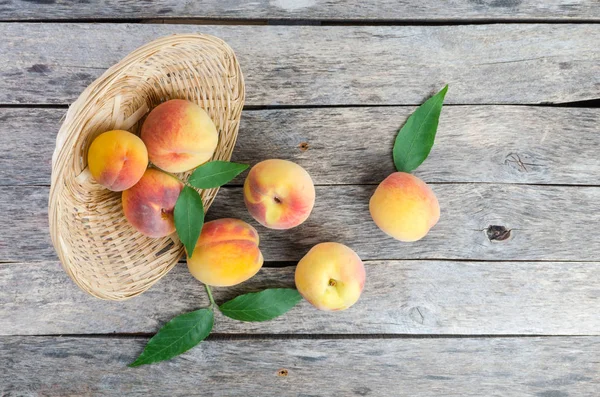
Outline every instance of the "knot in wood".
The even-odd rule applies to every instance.
[[[505,226],[497,225],[489,225],[486,231],[487,236],[490,241],[505,241],[511,237],[511,230],[506,228]]]

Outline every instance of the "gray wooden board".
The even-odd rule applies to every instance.
[[[365,289],[358,303],[346,311],[334,313],[319,311],[304,301],[287,314],[275,320],[262,323],[248,323],[231,320],[218,314],[214,332],[226,334],[426,334],[497,335],[518,334],[541,335],[599,335],[600,319],[598,315],[598,299],[600,295],[600,263],[552,262],[367,261],[367,279]],[[208,302],[204,289],[189,273],[185,264],[180,264],[146,293],[125,302],[102,301],[83,292],[72,282],[56,261],[37,263],[0,264],[0,335],[40,335],[135,333],[154,333],[174,316],[206,306]],[[294,286],[294,266],[280,268],[264,268],[252,279],[235,287],[213,289],[218,304],[241,294],[269,288]]]
[[[67,2],[16,0],[10,0],[0,3],[0,20],[62,20],[88,18],[108,18],[112,19],[139,18],[165,18],[260,19],[345,20],[440,20],[445,21],[449,20],[496,19],[511,21],[538,19],[585,20],[600,19],[600,12],[594,0],[547,0],[543,1],[485,0],[472,1],[464,0],[452,0],[445,3],[442,8],[436,0],[405,0],[401,1],[389,0],[371,0],[367,1],[351,0],[262,0],[249,2],[238,0],[183,2],[176,0],[157,0],[150,2],[139,2],[135,0],[105,0],[75,4]]]
[[[323,340],[217,340],[204,342],[184,355],[169,362],[136,368],[125,367],[141,352],[146,339],[124,339],[52,337],[1,337],[0,342],[0,362],[4,363],[0,376],[0,392],[9,396],[73,396],[92,395],[115,396],[144,396],[149,395],[188,396],[192,395],[213,396],[245,395],[250,396],[394,396],[515,396],[556,397],[596,395],[600,386],[599,371],[600,337],[431,339]]]
[[[367,206],[375,185],[320,186],[316,188],[316,204],[310,218],[297,228],[285,231],[268,230],[251,219],[244,205],[242,189],[237,187],[223,187],[207,216],[208,220],[226,217],[239,218],[250,222],[258,229],[261,239],[261,249],[267,261],[294,261],[300,259],[314,244],[325,241],[336,241],[349,245],[364,259],[413,259],[417,258],[438,259],[503,260],[556,260],[593,261],[600,258],[600,244],[596,244],[597,226],[600,221],[600,187],[507,185],[503,184],[432,184],[440,202],[441,219],[425,238],[415,243],[402,243],[388,237],[374,225]],[[56,258],[49,239],[47,217],[48,187],[1,187],[0,192],[0,261],[36,261]],[[510,238],[500,241],[489,240],[487,230],[490,225],[502,226],[511,231]]]
[[[600,109],[511,106],[447,106],[443,111],[435,145],[428,160],[414,173],[429,182],[483,182],[594,185],[599,183],[600,157],[596,154],[600,143],[597,127],[600,123]],[[370,108],[291,109],[244,111],[233,160],[253,164],[267,158],[284,158],[298,163],[308,170],[316,184],[368,184],[379,183],[394,170],[391,152],[395,134],[415,107],[368,107]],[[56,137],[65,109],[0,109],[0,185],[41,185],[50,183],[51,158]],[[243,184],[244,174],[232,183]]]
[[[70,104],[85,87],[110,66],[138,47],[156,38],[178,32],[201,32],[213,34],[226,40],[238,54],[247,85],[247,105],[418,104],[448,83],[451,87],[445,101],[456,104],[517,104],[590,100],[600,97],[600,51],[600,30],[596,24],[535,24],[439,26],[203,26],[176,25],[0,23],[0,54],[0,104]]]
[[[257,226],[266,260],[295,262],[315,243],[331,239],[348,244],[367,260],[367,285],[360,302],[342,313],[321,313],[304,301],[287,315],[269,323],[239,323],[217,314],[216,336],[176,360],[135,370],[126,367],[141,351],[148,338],[99,336],[112,333],[152,333],[173,316],[207,304],[203,290],[181,263],[146,294],[126,302],[103,302],[81,292],[60,268],[49,242],[46,210],[51,153],[62,109],[0,109],[0,224],[0,368],[0,395],[202,395],[319,396],[348,395],[407,396],[421,395],[565,397],[571,395],[595,395],[599,387],[597,298],[600,248],[595,242],[600,186],[531,186],[518,184],[596,185],[600,164],[593,151],[597,146],[597,110],[501,106],[459,106],[445,108],[437,146],[417,174],[433,184],[442,206],[441,223],[421,242],[406,245],[385,237],[371,222],[366,205],[375,185],[394,169],[389,154],[395,131],[414,108],[277,109],[244,112],[241,135],[234,160],[252,163],[268,157],[288,158],[305,166],[318,184],[316,209],[307,223],[292,231],[276,232]],[[444,26],[208,26],[105,24],[0,24],[0,104],[68,104],[101,73],[138,46],[168,33],[201,31],[223,37],[237,52],[246,76],[248,106],[417,104],[449,82],[449,104],[528,104],[590,100],[600,97],[599,57],[600,31],[595,24],[539,24]],[[321,0],[191,3],[162,0],[142,5],[132,1],[107,0],[75,6],[63,2],[0,0],[0,20],[91,18],[172,18],[442,21],[493,20],[599,20],[600,10],[592,0],[529,2],[505,0],[453,0],[444,8],[434,1],[325,2]],[[214,290],[218,301],[266,287],[293,286],[294,267],[265,268],[253,279],[236,287]],[[251,220],[243,206],[240,187],[223,188],[209,214],[209,219],[228,216]],[[417,335],[589,335],[565,337],[397,338],[398,334]],[[501,225],[511,230],[510,239],[492,243],[485,232],[488,225]],[[96,334],[92,337],[33,336],[40,335]]]

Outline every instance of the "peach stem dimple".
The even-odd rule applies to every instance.
[[[329,286],[335,287],[337,285],[337,281],[333,279],[330,279],[328,283]]]
[[[170,217],[169,215],[174,211],[165,208],[161,208],[160,210],[161,214],[161,218],[164,219],[169,219]]]

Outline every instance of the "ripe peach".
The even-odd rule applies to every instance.
[[[380,229],[395,239],[406,242],[416,241],[424,237],[439,220],[440,210],[438,201],[434,193],[426,183],[411,174],[400,172],[395,172],[389,176],[378,186],[370,200],[369,208],[373,220]]]
[[[343,244],[332,242],[316,244],[298,263],[295,274],[295,281],[297,289],[304,298],[318,309],[331,311],[344,310],[356,303],[360,296],[364,286],[366,274],[363,263],[357,254],[351,249]]]
[[[205,223],[192,255],[187,258],[188,268],[192,275],[201,282],[208,285],[223,287],[236,285],[254,276],[263,265],[263,256],[258,246],[259,238],[257,231],[250,225],[238,219],[226,218]]]
[[[152,237],[163,237],[172,234],[175,230],[173,214],[174,208],[179,195],[183,187],[182,183],[174,177],[154,168],[148,168],[138,183],[131,188],[122,192],[122,199],[123,209],[126,219],[133,225],[135,229],[147,236]]]
[[[144,173],[148,164],[148,152],[142,140],[137,136],[127,131],[121,130],[113,130],[102,133],[94,139],[88,151],[88,165],[90,173],[96,182],[110,190],[115,191],[122,191],[131,187],[137,183]]]
[[[315,189],[311,177],[301,166],[286,160],[273,159],[263,161],[255,165],[250,171],[244,183],[244,198],[246,206],[253,218],[265,227],[276,229],[288,229],[299,225],[307,219],[314,205],[315,199]]]
[[[141,129],[141,137],[147,147],[150,161],[159,168],[169,172],[183,172],[197,167],[211,158],[217,146],[218,140],[217,129],[208,114],[197,104],[185,100],[175,99],[163,103],[154,108],[147,117]]]

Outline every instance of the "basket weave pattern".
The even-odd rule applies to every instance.
[[[134,51],[91,84],[70,107],[58,134],[52,161],[52,176],[49,203],[50,232],[54,246],[65,270],[82,289],[99,298],[114,300],[124,300],[144,292],[169,271],[180,259],[184,250],[176,235],[156,239],[146,237],[132,228],[123,215],[120,193],[111,192],[95,183],[87,170],[87,151],[94,138],[102,132],[114,129],[124,129],[137,134],[148,111],[162,102],[177,98],[190,100],[198,104],[209,113],[219,132],[219,143],[212,160],[229,160],[236,141],[245,94],[243,77],[235,55],[230,47],[221,40],[208,35],[190,34],[170,36],[156,40]],[[206,210],[215,197],[218,189],[200,191]]]

